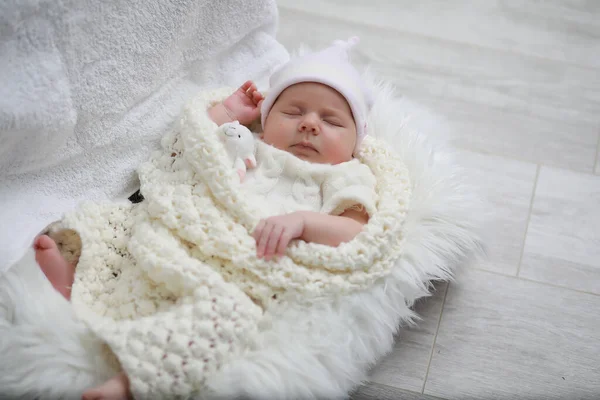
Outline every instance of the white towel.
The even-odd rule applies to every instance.
[[[178,114],[183,103],[201,88],[223,85],[237,86],[247,79],[262,81],[280,64],[288,60],[288,52],[274,39],[278,17],[275,0],[180,0],[176,1],[86,0],[10,0],[0,2],[0,241],[0,273],[21,258],[37,233],[83,199],[125,199],[135,191],[137,183],[135,169],[158,144],[160,138]]]

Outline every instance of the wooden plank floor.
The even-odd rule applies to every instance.
[[[317,49],[357,34],[362,39],[356,53],[357,62],[371,64],[378,73],[395,84],[399,92],[446,117],[457,133],[450,139],[463,153],[462,161],[486,193],[495,214],[489,262],[461,270],[455,283],[439,286],[434,296],[416,307],[425,320],[417,328],[400,333],[394,351],[371,372],[371,383],[357,391],[352,399],[437,399],[504,398],[584,399],[600,397],[600,1],[556,0],[539,1],[397,0],[278,0],[280,19],[278,39],[291,51],[303,43]]]

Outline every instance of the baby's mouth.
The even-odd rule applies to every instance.
[[[292,146],[300,149],[307,150],[317,152],[316,148],[310,143],[306,142],[302,142],[294,145]]]

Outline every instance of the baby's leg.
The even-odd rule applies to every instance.
[[[61,254],[56,243],[48,235],[41,235],[35,239],[34,243],[35,255],[36,260],[42,270],[55,289],[60,293],[68,300],[70,299],[71,289],[74,279],[74,271],[75,265],[69,264]]]
[[[74,279],[75,266],[79,257],[79,250],[69,253],[73,262],[68,262],[62,255],[56,242],[49,235],[41,235],[34,240],[35,257],[42,270],[55,289],[63,295],[68,300],[70,299],[71,289]],[[118,399],[126,400],[132,398],[129,389],[129,381],[127,377],[124,373],[120,373],[99,386],[88,390],[82,396],[83,400]],[[59,236],[57,239],[64,247],[65,243],[61,241]]]
[[[89,390],[83,393],[82,400],[101,400],[99,399],[108,400],[108,399],[115,400],[124,400],[132,398],[129,389],[129,382],[127,377],[124,373],[120,373],[107,381],[100,386]]]

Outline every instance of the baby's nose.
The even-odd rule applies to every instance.
[[[303,132],[312,132],[316,131],[316,127],[312,124],[305,122],[303,122],[300,127],[300,130]]]
[[[310,116],[305,116],[300,123],[299,130],[302,132],[318,133],[318,122],[314,117]]]

